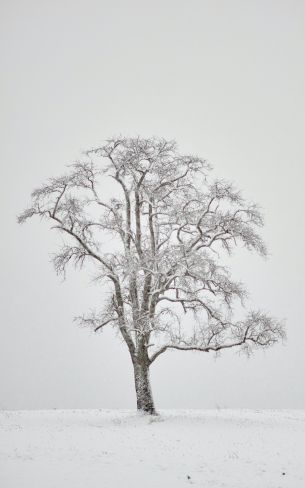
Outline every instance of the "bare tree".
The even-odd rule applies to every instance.
[[[223,254],[229,254],[239,244],[261,255],[266,256],[266,248],[256,229],[263,225],[263,219],[257,205],[247,202],[231,184],[222,180],[212,180],[210,176],[211,168],[206,161],[198,157],[179,155],[175,142],[154,138],[119,138],[108,140],[104,146],[88,151],[84,156],[84,161],[73,164],[64,176],[53,178],[32,193],[33,204],[18,217],[20,224],[36,215],[48,220],[66,237],[64,245],[53,260],[57,273],[64,273],[69,262],[82,266],[88,259],[95,263],[98,281],[106,282],[111,297],[99,312],[78,318],[79,322],[92,327],[98,331],[111,324],[118,329],[128,348],[133,365],[138,409],[153,414],[155,410],[149,379],[149,368],[158,357],[168,350],[215,352],[239,346],[249,354],[254,348],[270,346],[284,336],[283,326],[277,320],[259,311],[249,312],[243,320],[233,320],[233,304],[238,299],[242,304],[247,295],[241,283],[233,281],[227,268],[221,260]],[[105,191],[109,178],[116,183],[116,194],[106,198]],[[187,323],[180,318],[190,313],[193,319]],[[107,251],[107,242],[110,238],[112,248]]]

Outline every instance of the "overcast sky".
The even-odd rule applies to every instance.
[[[248,359],[231,351],[224,352],[218,360],[209,354],[174,352],[161,356],[152,367],[152,382],[157,408],[194,408],[237,407],[262,408],[305,408],[305,334],[304,179],[305,73],[304,38],[305,2],[300,0],[219,0],[159,1],[1,0],[1,38],[0,46],[1,56],[1,243],[0,408],[135,408],[135,399],[131,366],[126,347],[110,329],[97,336],[73,324],[73,317],[98,304],[102,292],[90,282],[91,274],[70,272],[65,282],[56,276],[49,258],[60,243],[59,236],[38,220],[18,227],[15,216],[28,204],[30,191],[51,176],[56,176],[83,151],[114,135],[155,135],[177,140],[182,152],[197,154],[209,160],[215,168],[215,175],[233,180],[246,196],[261,204],[267,221],[263,234],[270,250],[268,261],[243,253],[234,260],[235,277],[247,283],[251,296],[250,304],[287,320],[288,342]]]

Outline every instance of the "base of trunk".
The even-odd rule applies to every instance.
[[[156,415],[156,412],[152,395],[150,384],[149,373],[149,369],[146,365],[138,364],[134,364],[134,371],[135,385],[137,400],[137,410],[144,413],[152,415]]]

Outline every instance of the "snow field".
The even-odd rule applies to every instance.
[[[291,410],[256,411],[252,410],[223,410],[161,411],[158,417],[143,416],[131,411],[113,410],[57,410],[35,411],[0,411],[0,488],[6,488],[150,488],[177,488],[190,486],[206,488],[305,488],[305,411]]]

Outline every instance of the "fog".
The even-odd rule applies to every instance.
[[[304,38],[305,2],[296,0],[233,1],[91,1],[2,1],[0,6],[1,40],[0,46],[1,62],[1,234],[0,408],[20,409],[49,408],[135,408],[132,370],[126,347],[112,329],[96,334],[77,327],[72,318],[99,304],[103,291],[93,284],[91,271],[69,271],[65,282],[56,275],[50,262],[52,253],[60,246],[60,236],[38,220],[18,227],[15,215],[28,205],[31,190],[49,177],[58,175],[86,149],[93,147],[112,135],[160,136],[177,141],[181,151],[201,156],[211,161],[216,176],[233,180],[248,198],[259,203],[264,210],[266,225],[262,232],[271,254],[267,260],[241,252],[234,257],[234,276],[246,283],[251,295],[249,307],[259,308],[287,321],[287,342],[248,358],[233,351],[226,351],[217,359],[211,354],[171,352],[161,356],[152,367],[152,384],[157,408],[218,408],[233,407],[262,408],[305,408],[304,369],[305,316],[304,201],[305,45]]]

